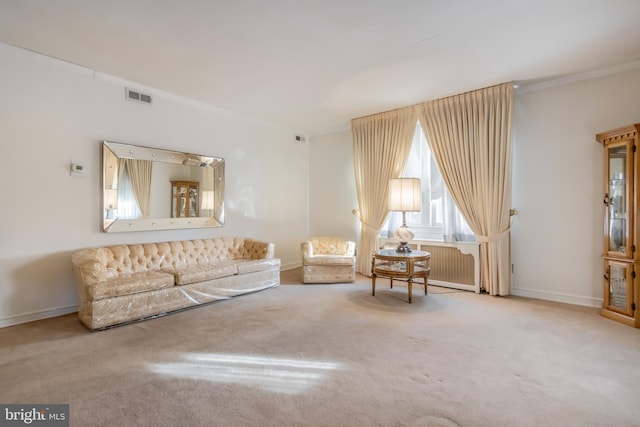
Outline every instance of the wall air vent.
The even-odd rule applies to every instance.
[[[151,95],[144,94],[129,88],[125,88],[126,92],[126,98],[127,100],[140,102],[150,104],[152,103],[152,99]]]

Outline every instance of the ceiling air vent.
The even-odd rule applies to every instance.
[[[132,101],[136,101],[145,103],[150,104],[152,103],[152,99],[151,95],[144,94],[137,91],[135,91],[129,88],[125,88],[126,90],[126,99]]]

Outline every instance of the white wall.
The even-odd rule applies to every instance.
[[[323,135],[315,136],[310,139],[310,234],[314,236],[329,235],[342,237],[357,241],[359,234],[360,225],[357,214],[352,214],[353,210],[358,208],[353,165],[353,154],[352,135],[350,129],[339,132]]]
[[[512,261],[514,265],[513,294],[596,307],[601,306],[603,295],[602,237],[603,233],[604,149],[595,139],[596,133],[640,122],[640,69],[618,73],[548,88],[539,85],[519,89],[515,105],[513,169],[513,207],[520,213],[512,219]]]
[[[124,81],[0,43],[0,157],[3,161],[0,177],[3,187],[0,205],[0,327],[48,316],[74,311],[77,303],[70,259],[71,253],[83,247],[113,244],[224,236],[240,236],[257,238],[275,242],[277,255],[285,268],[299,264],[299,243],[308,233],[308,145],[295,143],[293,130],[276,128],[133,83]],[[101,233],[100,181],[101,171],[100,141],[104,139],[120,142],[224,157],[226,161],[226,224],[223,228],[122,233]],[[151,106],[125,100],[125,85],[155,96]],[[86,163],[87,173],[82,177],[70,176],[69,167],[72,161]]]

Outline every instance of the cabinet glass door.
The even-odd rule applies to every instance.
[[[604,295],[605,295],[604,308],[621,313],[626,315],[633,316],[633,289],[634,273],[633,264],[629,263],[606,260],[605,290]]]
[[[198,191],[199,185],[197,182],[183,181],[172,181],[172,206],[171,217],[178,218],[191,217],[195,217],[199,216],[199,207],[198,200],[199,196]]]
[[[621,141],[607,145],[607,175],[608,179],[604,202],[607,207],[606,212],[606,221],[607,229],[605,230],[606,250],[608,256],[632,258],[632,243],[630,237],[631,224],[629,219],[633,218],[632,206],[629,202],[633,194],[632,151],[632,141]]]

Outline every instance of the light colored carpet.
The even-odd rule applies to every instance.
[[[369,278],[359,277],[356,284],[300,285],[300,270],[284,271],[280,287],[143,322],[90,333],[71,315],[0,329],[0,403],[69,403],[71,426],[635,426],[640,424],[640,406],[637,399],[640,381],[640,331],[600,317],[597,310],[515,297],[493,297],[429,286],[428,296],[416,285],[412,304],[407,304],[406,285],[398,282],[391,291],[385,278],[378,281],[376,296],[372,298]]]

